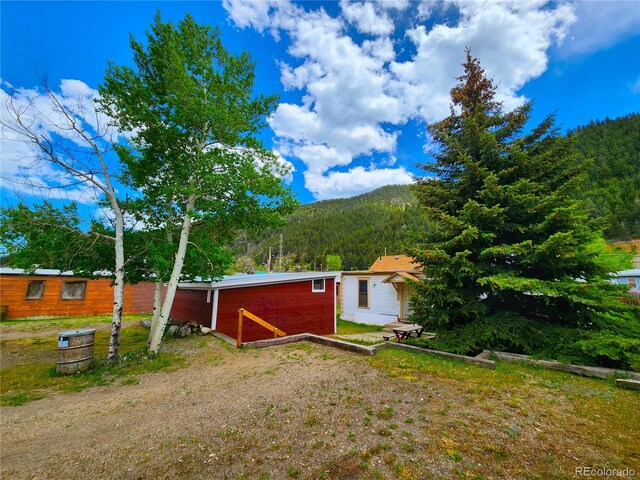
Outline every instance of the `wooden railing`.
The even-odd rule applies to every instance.
[[[249,312],[242,308],[238,309],[238,319],[237,342],[238,349],[242,343],[242,333],[243,319],[247,318],[255,322],[274,333],[274,338],[281,336],[286,336],[286,333],[262,319],[255,315]]]

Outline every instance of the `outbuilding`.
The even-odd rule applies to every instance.
[[[170,315],[170,319],[185,322],[195,322],[236,339],[238,326],[238,309],[243,309],[259,317],[289,335],[303,333],[312,333],[320,335],[334,334],[336,330],[336,286],[341,272],[304,272],[302,273],[280,273],[226,276],[220,281],[183,283],[179,285]],[[245,320],[243,324],[242,341],[251,341],[272,338],[274,334],[250,320]]]
[[[87,316],[110,314],[113,310],[113,289],[110,274],[105,273],[103,278],[89,279],[76,276],[73,272],[48,269],[38,269],[31,275],[21,269],[2,267],[0,271],[0,306],[4,319],[14,319]],[[123,313],[152,313],[155,284],[146,282],[133,285],[125,285]]]
[[[360,323],[379,325],[384,325],[406,320],[411,313],[409,299],[412,289],[412,282],[418,282],[423,276],[422,267],[411,258],[405,255],[388,255],[378,257],[367,271],[359,271],[343,272],[341,282],[341,306],[342,310],[341,318]]]

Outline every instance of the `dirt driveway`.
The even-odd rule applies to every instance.
[[[582,417],[567,391],[540,386],[536,374],[519,374],[517,386],[506,389],[468,383],[458,378],[415,371],[408,357],[392,357],[404,353],[381,352],[379,357],[365,357],[305,342],[260,350],[238,351],[212,337],[186,339],[173,345],[189,355],[189,367],[172,372],[140,375],[138,384],[116,383],[79,392],[57,394],[16,407],[3,407],[0,424],[2,446],[0,457],[2,478],[109,479],[237,479],[335,478],[342,479],[399,478],[479,479],[484,478],[572,478],[575,466],[631,466],[640,471],[640,451],[623,452],[625,448],[637,449],[637,418],[626,432],[592,438],[590,431],[599,420]],[[438,369],[464,368],[465,377],[508,374],[481,371],[476,367],[439,364]]]

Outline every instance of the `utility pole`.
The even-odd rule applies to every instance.
[[[277,263],[277,270],[279,271],[283,271],[283,235],[284,234],[280,233],[279,240],[279,249]]]

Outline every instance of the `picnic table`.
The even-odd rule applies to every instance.
[[[401,343],[408,338],[414,335],[417,337],[421,337],[425,327],[415,324],[408,325],[394,328],[392,330],[395,335],[397,343]]]

